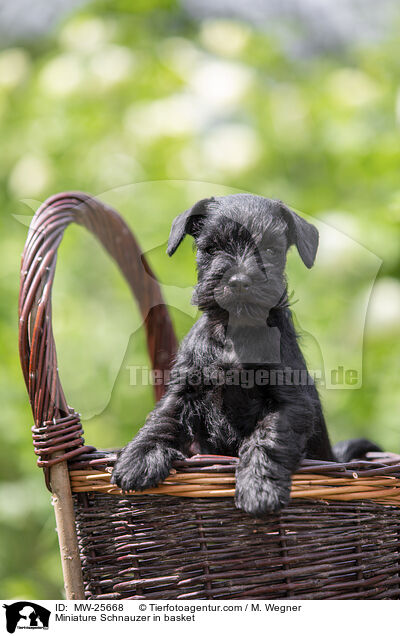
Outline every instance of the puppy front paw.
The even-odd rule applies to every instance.
[[[132,442],[121,450],[116,461],[111,478],[111,483],[118,485],[122,490],[127,491],[131,490],[140,491],[155,487],[167,478],[170,473],[173,461],[180,459],[184,459],[184,455],[177,450],[159,445],[150,448],[144,449]]]
[[[291,485],[290,481],[276,482],[266,477],[262,478],[246,475],[237,474],[236,478],[235,501],[236,506],[245,512],[254,516],[260,516],[266,514],[278,513],[281,509],[287,505],[290,499],[290,493]]]

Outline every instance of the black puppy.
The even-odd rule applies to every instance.
[[[168,476],[173,461],[197,452],[240,456],[236,472],[236,506],[254,515],[277,511],[289,501],[292,474],[304,457],[326,460],[334,460],[317,391],[307,371],[305,362],[299,347],[288,304],[285,271],[287,249],[295,245],[304,264],[309,268],[313,265],[318,247],[318,230],[279,201],[243,194],[201,200],[173,221],[167,252],[171,257],[187,233],[193,236],[197,247],[198,282],[192,300],[204,312],[180,346],[165,396],[160,400],[135,438],[119,453],[111,481],[125,490],[143,490],[156,485]],[[340,459],[349,459],[344,448]]]

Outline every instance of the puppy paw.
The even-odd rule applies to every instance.
[[[258,516],[266,514],[278,513],[281,509],[287,505],[290,499],[290,490],[291,484],[286,482],[281,483],[273,481],[268,478],[261,479],[248,477],[242,478],[238,474],[236,478],[235,501],[236,507],[251,515]]]
[[[158,445],[145,450],[136,446],[133,441],[120,451],[114,467],[111,479],[111,483],[118,485],[122,490],[127,491],[131,490],[140,491],[155,487],[167,478],[170,473],[173,461],[180,459],[184,459],[184,455],[178,451],[174,449]]]

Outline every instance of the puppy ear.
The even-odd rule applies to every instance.
[[[319,239],[319,234],[317,228],[298,215],[283,203],[279,202],[286,218],[289,224],[289,239],[291,244],[295,244],[302,260],[307,267],[307,268],[311,268],[314,263],[318,247]]]
[[[196,238],[200,230],[208,211],[207,204],[215,200],[213,197],[200,200],[191,208],[187,210],[175,218],[172,224],[167,249],[167,255],[172,256],[186,235],[189,234]]]

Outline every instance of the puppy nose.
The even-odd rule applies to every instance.
[[[243,273],[237,273],[232,275],[228,282],[229,287],[236,292],[247,291],[251,285],[251,281],[250,277]]]

